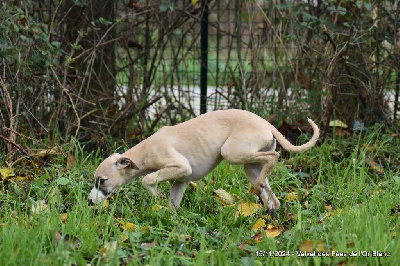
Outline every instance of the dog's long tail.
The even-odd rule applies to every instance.
[[[301,153],[306,151],[313,147],[317,141],[319,137],[320,133],[319,127],[310,119],[308,117],[308,122],[309,122],[313,129],[313,135],[311,139],[306,143],[302,145],[298,146],[292,145],[275,127],[271,126],[271,131],[274,136],[284,149],[288,151],[288,152]]]

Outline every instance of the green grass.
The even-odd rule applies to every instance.
[[[100,265],[107,264],[152,265],[233,264],[256,265],[312,265],[344,263],[358,265],[398,265],[400,250],[399,234],[400,182],[398,149],[400,138],[374,131],[365,136],[346,139],[335,138],[327,140],[307,153],[280,159],[269,179],[273,189],[282,203],[274,221],[270,219],[266,221],[284,229],[276,238],[264,237],[262,242],[255,242],[252,227],[258,218],[265,214],[263,210],[248,217],[235,217],[235,208],[230,206],[225,207],[213,196],[213,190],[221,188],[238,197],[238,201],[257,202],[257,197],[249,192],[248,182],[241,167],[223,163],[207,176],[198,182],[196,188],[188,187],[180,209],[175,213],[167,209],[156,210],[156,206],[167,206],[167,198],[153,199],[141,185],[141,179],[136,180],[120,189],[106,207],[95,210],[88,206],[87,197],[92,185],[92,174],[101,159],[99,155],[85,153],[79,145],[71,144],[70,149],[76,160],[74,167],[68,169],[62,159],[53,158],[54,166],[30,170],[29,164],[19,166],[14,173],[29,173],[34,181],[24,182],[15,177],[1,182],[0,208],[0,265]],[[294,255],[278,258],[256,256],[256,251],[286,251],[296,254],[303,242],[308,240],[321,241],[325,251],[355,252],[368,251],[370,256],[344,257],[299,257]],[[365,162],[369,159],[379,163],[384,173],[380,176]],[[291,192],[297,193],[300,198],[285,203],[285,196]],[[34,212],[32,207],[41,200],[45,200],[46,205],[39,211]],[[391,257],[372,257],[372,251],[389,252]],[[128,222],[135,225],[134,230],[125,230],[120,222]],[[169,184],[161,184],[159,189],[168,194]],[[61,221],[61,213],[67,213],[67,220]],[[245,250],[237,248],[242,244]]]

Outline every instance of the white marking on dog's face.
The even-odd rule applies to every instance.
[[[125,157],[120,154],[113,154],[102,162],[98,167],[94,175],[95,179],[94,186],[89,195],[89,200],[93,203],[100,203],[108,197],[117,190],[119,186],[124,184],[128,182],[134,174],[138,172],[138,168],[129,158]]]
[[[94,187],[91,191],[89,195],[89,200],[96,204],[100,203],[108,197],[109,196],[104,195],[103,192]]]

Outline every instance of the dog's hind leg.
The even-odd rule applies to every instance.
[[[169,202],[169,208],[172,209],[179,207],[188,183],[186,182],[175,182],[171,181],[171,188]]]
[[[262,200],[265,206],[269,209],[278,209],[280,205],[280,202],[272,191],[267,178],[265,174],[266,171],[264,169],[269,166],[262,163],[250,163],[244,165],[244,169],[249,180],[255,188],[259,196]],[[260,182],[262,183],[260,187]]]

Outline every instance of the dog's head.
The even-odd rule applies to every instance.
[[[133,161],[127,157],[120,155],[122,154],[115,153],[110,156],[101,163],[96,170],[94,176],[95,179],[94,186],[89,195],[89,201],[91,204],[100,203],[110,195],[117,190],[118,187],[126,183],[130,180],[130,177],[134,176],[139,169]]]

